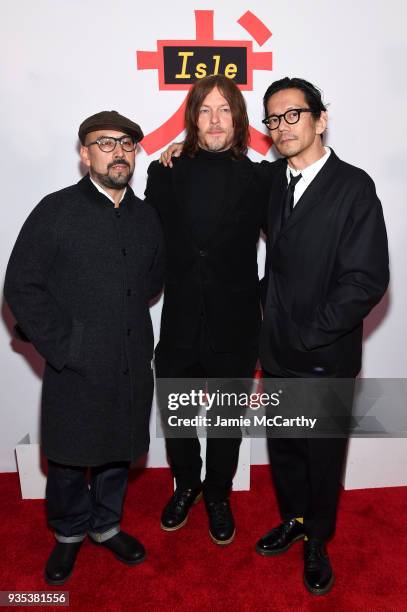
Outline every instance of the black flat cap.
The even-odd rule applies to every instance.
[[[117,111],[111,110],[113,111],[103,111],[89,117],[82,122],[79,128],[78,135],[81,143],[84,144],[85,142],[86,135],[90,132],[103,129],[110,129],[123,132],[133,137],[135,142],[139,142],[143,137],[144,135],[139,125],[133,122],[129,119],[121,115]]]

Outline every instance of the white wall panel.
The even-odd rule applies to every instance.
[[[127,0],[69,0],[17,0],[0,4],[0,73],[2,212],[0,243],[0,274],[2,279],[13,243],[25,218],[42,196],[77,181],[81,176],[76,135],[78,126],[85,117],[103,109],[116,109],[140,123],[146,134],[158,127],[176,111],[186,94],[182,91],[158,91],[157,70],[137,70],[136,51],[155,51],[157,39],[193,39],[195,35],[195,9],[214,10],[214,30],[216,39],[248,40],[252,37],[236,22],[249,8],[274,34],[261,48],[254,41],[254,51],[273,51],[273,71],[255,71],[253,91],[245,92],[252,125],[261,131],[261,98],[270,81],[287,75],[305,77],[322,88],[330,113],[328,142],[342,158],[367,170],[373,177],[384,208],[390,243],[392,281],[388,297],[378,306],[367,323],[363,375],[367,377],[406,377],[406,363],[404,346],[406,334],[407,284],[405,280],[407,226],[405,164],[407,158],[406,101],[406,4],[401,0],[342,0],[293,0],[286,2],[236,0],[232,3],[182,0],[143,3]],[[38,434],[41,361],[26,347],[10,342],[11,317],[3,303],[0,333],[1,418],[0,437],[0,471],[15,470],[14,445],[28,432],[35,441]],[[133,186],[139,197],[143,194],[148,164],[157,156],[140,151]],[[153,466],[164,462],[162,440],[155,440],[153,433],[150,461]],[[252,447],[252,462],[265,462],[264,442],[255,440]],[[152,310],[154,328],[158,339],[160,302]],[[263,268],[264,246],[259,249],[259,265]],[[262,159],[258,153],[251,152],[252,159]],[[374,447],[380,450],[381,440]]]

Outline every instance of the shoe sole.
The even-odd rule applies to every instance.
[[[187,515],[183,521],[177,525],[173,527],[169,527],[165,526],[162,522],[160,523],[161,529],[168,532],[175,531],[183,527],[187,522],[190,510],[189,510]],[[198,503],[202,498],[203,492],[202,494],[202,490],[197,496],[193,502],[192,505],[194,505]]]
[[[44,578],[48,585],[57,586],[62,585],[69,580],[73,572],[73,570],[71,570],[71,571],[64,579],[60,580],[54,580],[48,577],[46,573],[44,573]]]
[[[310,586],[307,582],[304,575],[304,584],[307,589],[311,594],[316,595],[324,595],[328,593],[331,590],[334,583],[334,576],[333,574],[328,584],[322,589],[317,589],[313,587]]]
[[[236,532],[236,528],[231,536],[232,537],[227,540],[219,540],[215,538],[212,534],[210,530],[209,529],[209,534],[213,542],[221,546],[225,546],[229,544],[234,540]]]
[[[256,549],[255,549],[257,553],[263,556],[275,556],[283,553],[289,550],[290,547],[296,542],[304,539],[305,535],[300,535],[296,537],[288,544],[288,545],[282,548],[275,550],[270,551],[266,551],[262,549],[256,545]]]
[[[126,560],[118,555],[110,551],[114,555],[116,559],[127,565],[137,565],[145,561],[145,560],[147,556],[146,553],[142,558],[132,561]]]
[[[89,541],[94,545],[98,547],[102,548],[107,551],[114,555],[115,558],[121,562],[127,565],[136,565],[141,563],[146,559],[147,555],[148,554],[144,554],[144,556],[139,559],[131,561],[120,556],[110,549],[103,545],[103,542],[97,542],[90,537],[89,536]]]

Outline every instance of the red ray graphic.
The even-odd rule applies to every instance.
[[[265,26],[265,24],[250,11],[247,11],[237,22],[255,39],[257,43],[261,46],[272,36],[272,32]]]
[[[159,90],[189,90],[193,84],[192,82],[173,82],[165,80],[164,48],[189,46],[227,48],[241,47],[246,49],[247,57],[247,78],[245,82],[238,84],[240,90],[253,90],[253,70],[272,70],[272,52],[253,52],[253,41],[214,40],[214,10],[195,10],[196,38],[192,40],[157,40],[157,51],[137,51],[137,70],[154,69],[158,70]],[[176,138],[184,130],[184,123],[185,99],[180,108],[167,120],[159,127],[144,138],[141,145],[148,154],[152,154]],[[253,37],[259,45],[264,44],[272,35],[270,31],[253,13],[247,11],[238,21]],[[272,143],[271,138],[250,126],[251,148],[265,156]]]
[[[158,128],[144,137],[140,144],[148,155],[154,153],[166,145],[175,140],[178,135],[184,130],[184,117],[186,102],[186,97],[183,102],[176,112],[163,124]]]

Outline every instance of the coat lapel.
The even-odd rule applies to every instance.
[[[284,227],[279,234],[279,237],[284,235],[306,215],[317,206],[323,204],[323,197],[329,184],[334,176],[336,167],[339,160],[332,149],[330,156],[297,203],[292,213],[288,219]],[[282,204],[283,200],[280,201],[280,214]]]
[[[287,188],[286,169],[286,163],[282,163],[280,168],[276,174],[273,180],[270,195],[268,211],[269,211],[268,218],[268,225],[267,229],[268,243],[271,248],[274,245],[280,234],[281,228],[282,208],[284,200],[285,192]]]

